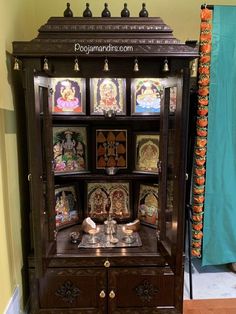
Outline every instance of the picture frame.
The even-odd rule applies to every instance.
[[[95,133],[96,149],[96,169],[104,169],[110,167],[114,167],[120,169],[127,169],[128,165],[127,156],[127,137],[128,129],[96,129]]]
[[[143,133],[139,132],[141,133],[135,133],[134,138],[135,147],[134,149],[135,153],[134,162],[134,172],[141,173],[149,173],[158,174],[159,151],[159,147],[160,137],[159,133],[154,132],[152,133]]]
[[[131,210],[130,189],[131,189],[129,181],[113,181],[109,182],[105,181],[91,181],[86,184],[87,195],[86,200],[86,213],[89,217],[95,221],[100,222],[104,222],[110,213],[112,218],[119,222],[128,221],[131,219],[133,214]]]
[[[88,172],[88,166],[87,133],[87,126],[61,126],[59,127],[53,127],[53,167],[55,174],[60,174],[81,173]]]
[[[131,80],[131,115],[160,115],[161,104],[163,101],[163,97],[165,81],[164,79],[156,78],[135,78]]]
[[[86,78],[64,77],[59,78],[50,78],[49,90],[50,94],[49,99],[49,103],[52,109],[52,114],[60,114],[65,115],[69,114],[78,115],[86,115]]]
[[[107,78],[90,78],[90,115],[104,115],[109,117],[116,115],[126,115],[126,79],[122,78],[111,78],[105,77]]]
[[[142,224],[150,226],[154,228],[158,227],[157,226],[158,220],[159,202],[158,191],[158,184],[142,183],[139,184],[138,196],[138,200],[136,208],[137,212],[137,217],[140,221]]]
[[[77,188],[75,185],[57,185],[59,186],[55,186],[55,211],[56,229],[59,230],[79,223],[82,222],[83,217],[82,216],[82,212],[80,199]]]

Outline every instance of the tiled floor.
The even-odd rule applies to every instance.
[[[194,258],[192,262],[193,299],[203,299],[236,298],[236,273],[230,271],[227,265],[211,266],[201,266],[201,259]],[[184,299],[190,299],[189,290],[189,280],[188,261],[186,257],[185,273],[184,284]]]

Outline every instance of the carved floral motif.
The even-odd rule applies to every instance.
[[[154,295],[158,293],[158,289],[149,282],[150,281],[144,280],[143,283],[142,283],[135,288],[136,294],[140,298],[142,302],[150,302],[154,296]]]
[[[62,298],[62,300],[68,303],[73,303],[75,300],[80,294],[80,289],[73,284],[70,280],[67,280],[56,290],[55,295]]]

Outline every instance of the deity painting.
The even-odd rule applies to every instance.
[[[86,127],[53,127],[53,152],[54,160],[53,158],[54,171],[57,173],[80,172],[83,172],[87,170],[87,134]]]
[[[104,221],[109,215],[113,218],[120,221],[129,219],[131,216],[129,200],[129,182],[116,182],[112,183],[98,182],[92,182],[87,184],[87,204],[88,216],[97,221]]]
[[[86,104],[85,99],[85,78],[51,78],[51,84],[50,88],[51,96],[48,101],[51,101],[52,109],[52,113],[57,114],[85,114],[85,108]]]
[[[78,204],[76,192],[74,186],[65,186],[63,187],[59,187],[55,189],[55,211],[56,217],[55,215],[56,223],[56,228],[59,229],[78,223],[81,219],[83,217],[80,217],[78,209]]]
[[[113,112],[117,115],[125,115],[126,111],[126,93],[125,95],[126,89],[126,83],[125,79],[119,78],[93,78],[90,80],[91,102],[91,106],[90,113],[96,115],[102,115],[106,113]]]
[[[164,87],[161,79],[153,78],[138,78],[132,80],[131,86],[132,104],[132,115],[151,115],[160,114],[161,102],[163,98]]]
[[[157,226],[158,216],[158,211],[159,207],[158,200],[158,186],[157,184],[149,185],[140,184],[139,192],[138,207],[138,218],[142,223],[150,225],[155,227]]]
[[[127,169],[127,130],[121,129],[96,129],[96,169],[104,169],[108,167],[115,167],[121,169]]]
[[[177,86],[172,86],[174,87],[170,87],[170,104],[169,109],[170,113],[174,113],[176,111],[177,99]]]
[[[158,173],[159,151],[159,134],[136,134],[135,141],[135,168],[134,170],[138,172],[149,172]]]

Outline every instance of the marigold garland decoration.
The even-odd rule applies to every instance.
[[[204,206],[205,194],[205,179],[206,167],[207,137],[208,129],[207,131],[208,119],[209,88],[210,80],[210,68],[212,41],[212,11],[204,7],[201,11],[200,41],[200,49],[199,68],[198,70],[199,74],[198,87],[199,85],[198,94],[197,125],[195,146],[194,153],[193,185],[192,208],[193,213],[192,220],[193,220],[192,227],[192,256],[201,257],[201,252],[203,233],[202,231],[203,227]]]

